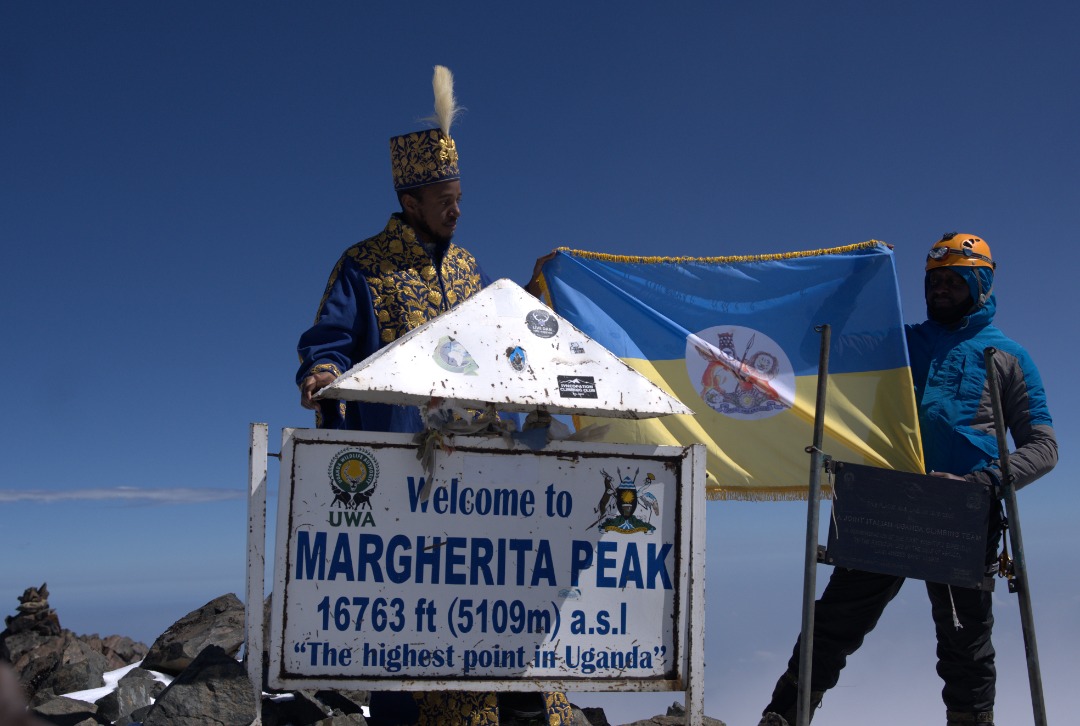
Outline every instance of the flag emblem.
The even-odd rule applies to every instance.
[[[762,332],[740,326],[716,326],[687,336],[686,366],[690,380],[699,382],[698,392],[705,404],[718,413],[736,419],[758,419],[771,417],[788,409],[794,404],[795,379],[790,360],[778,344]]]

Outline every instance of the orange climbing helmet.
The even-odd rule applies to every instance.
[[[952,232],[944,235],[933,245],[927,256],[926,271],[941,267],[979,267],[988,268],[992,271],[996,268],[996,264],[993,260],[989,246],[983,239],[975,235]]]

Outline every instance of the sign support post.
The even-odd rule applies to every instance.
[[[1035,632],[1030,590],[1019,516],[1016,491],[1009,463],[1009,452],[1000,392],[993,357],[996,352],[995,348],[989,347],[984,350],[984,359],[993,410],[1002,477],[1002,486],[1008,523],[1006,535],[1013,544],[1015,581],[1010,578],[1010,591],[1015,590],[1019,596],[1019,604],[1034,716],[1036,726],[1046,726],[1047,720]]]
[[[704,585],[706,544],[705,535],[705,457],[695,448],[690,448],[691,455],[692,485],[690,493],[691,504],[689,596],[690,600],[687,643],[688,655],[687,679],[685,697],[687,726],[701,726],[705,720],[704,701],[704,685],[705,601]]]
[[[811,457],[808,500],[803,597],[803,609],[798,684],[797,726],[808,726],[810,719],[810,701],[813,643],[820,502],[820,481],[824,455],[822,449],[824,434],[824,417],[828,377],[828,370],[831,327],[826,324],[815,328],[821,335],[813,443],[807,450]]]
[[[264,595],[267,460],[268,452],[268,424],[253,422],[250,426],[249,463],[248,523],[246,587],[245,650],[248,675],[254,691],[256,707],[252,726],[261,726],[262,678],[264,615],[263,601]]]

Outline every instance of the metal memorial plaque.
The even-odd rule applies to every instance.
[[[690,518],[695,477],[705,478],[701,447],[553,443],[539,452],[496,439],[456,438],[435,452],[434,480],[419,463],[411,435],[286,429],[282,448],[269,682],[276,687],[382,688],[392,690],[516,690],[545,687],[566,690],[680,690],[685,689],[691,581]]]
[[[895,471],[835,461],[834,499],[825,563],[855,569],[983,590],[993,584],[985,578],[987,538],[992,498],[989,488],[970,482]]]

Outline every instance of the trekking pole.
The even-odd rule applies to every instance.
[[[819,361],[813,436],[813,445],[806,450],[811,454],[806,539],[802,623],[798,683],[797,726],[808,726],[810,719],[810,699],[813,643],[820,502],[820,483],[823,459],[823,438],[831,329],[828,323],[814,328],[822,335]]]
[[[1012,543],[1014,557],[1013,564],[1014,580],[1010,580],[1010,589],[1018,593],[1023,636],[1025,647],[1035,726],[1047,726],[1047,722],[1028,577],[1014,482],[1009,463],[1009,453],[1002,405],[996,369],[993,363],[993,357],[997,350],[988,346],[984,351],[984,358],[993,411],[1002,479],[1002,486],[1007,519],[1007,528],[1004,534]]]

